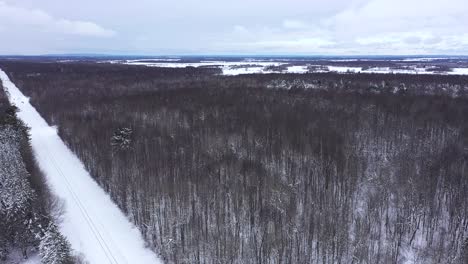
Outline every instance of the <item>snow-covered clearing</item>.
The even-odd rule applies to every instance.
[[[131,264],[162,263],[152,251],[146,247],[143,239],[139,231],[126,217],[91,177],[79,159],[70,151],[57,134],[55,129],[48,125],[17,87],[11,82],[6,73],[0,70],[0,78],[7,93],[11,104],[16,105],[19,109],[18,116],[30,129],[32,148],[40,168],[45,174],[49,186],[54,194],[64,201],[65,209],[63,220],[60,224],[60,231],[70,242],[73,250],[82,254],[89,263],[96,264]]]
[[[168,59],[159,59],[162,61],[154,60],[123,60],[106,61],[110,63],[145,66],[152,67],[179,68],[192,67],[205,67],[220,68],[223,75],[259,74],[280,73],[300,73],[300,74],[312,72],[332,72],[345,74],[346,73],[368,73],[391,74],[413,74],[436,75],[468,75],[468,68],[452,68],[449,72],[437,71],[433,71],[429,68],[424,68],[413,66],[398,69],[387,67],[372,67],[364,70],[362,67],[344,66],[318,65],[309,64],[287,65],[292,61],[276,60],[255,60],[233,61],[209,61],[191,62],[187,63]],[[268,69],[273,66],[285,66],[285,69],[277,71]],[[355,61],[353,60],[331,60],[334,61]],[[318,68],[315,70],[309,70],[309,67]]]
[[[307,73],[308,71],[308,70],[307,66],[303,66],[299,65],[300,66],[290,66],[287,68],[287,72],[290,73]]]

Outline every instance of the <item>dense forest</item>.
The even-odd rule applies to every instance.
[[[28,129],[16,116],[16,107],[10,105],[0,81],[0,207],[0,263],[18,263],[18,257],[26,259],[32,255],[39,254],[42,263],[70,264],[77,263],[78,259],[74,259],[68,243],[58,230],[57,224],[60,220],[60,202],[50,194],[42,174],[38,169],[33,158],[29,141]]]
[[[229,77],[219,75],[219,70],[210,68],[175,69],[88,63],[45,63],[1,62],[0,66],[30,99],[48,122],[57,126],[61,137],[80,158],[96,180],[139,228],[150,246],[169,263],[406,263],[468,263],[468,77],[456,76],[353,74],[286,74],[250,75]]]

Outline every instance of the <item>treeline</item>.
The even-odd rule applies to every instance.
[[[200,69],[165,69],[111,65],[83,65],[10,63],[2,66],[50,122],[58,126],[60,135],[82,160],[95,178],[140,229],[149,244],[169,263],[403,263],[408,260],[417,263],[466,263],[468,256],[468,100],[465,96],[467,77],[457,76],[370,75],[309,74],[305,75],[260,75],[229,77],[218,76]]]
[[[16,107],[9,104],[0,81],[0,262],[19,261],[15,259],[11,259],[11,255],[15,255],[19,250],[21,256],[26,259],[33,254],[39,254],[43,263],[71,264],[75,262],[72,257],[68,243],[64,237],[60,234],[56,225],[57,218],[52,218],[59,212],[58,201],[51,196],[41,173],[36,167],[29,142],[28,128],[16,117]]]
[[[32,97],[34,102],[47,101],[50,96],[60,96],[65,100],[58,100],[59,108],[70,103],[73,98],[82,97],[98,100],[129,95],[140,95],[144,93],[170,89],[215,87],[220,88],[256,88],[263,87],[289,89],[310,89],[349,93],[388,93],[412,95],[440,95],[452,97],[468,97],[468,76],[460,75],[451,76],[447,75],[380,74],[350,74],[328,73],[293,74],[265,74],[230,76],[221,76],[221,69],[208,67],[166,68],[148,67],[101,63],[52,63],[0,61],[0,66],[8,71],[14,81],[23,88],[26,93]],[[73,82],[74,86],[63,87]]]

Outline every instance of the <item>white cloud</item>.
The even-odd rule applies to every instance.
[[[35,9],[28,9],[10,5],[0,0],[0,24],[7,26],[11,29],[15,30],[16,34],[30,34],[25,30],[37,29],[49,32],[73,35],[97,37],[111,37],[117,34],[115,31],[104,28],[92,22],[87,21],[71,20],[60,18],[56,18],[41,10]]]
[[[336,44],[334,42],[326,39],[318,38],[300,38],[302,39],[288,40],[278,40],[264,41],[254,42],[247,44],[253,47],[260,48],[275,48],[279,49],[290,50],[299,49],[303,51],[308,49],[312,50]]]
[[[288,19],[283,21],[283,27],[287,29],[302,29],[307,27],[307,26],[304,22],[297,20],[292,20]]]
[[[260,34],[255,34],[258,38],[250,38],[240,42],[233,41],[216,43],[216,50],[229,50],[241,53],[249,53],[253,52],[262,53],[289,53],[293,51],[297,53],[313,53],[318,54],[325,51],[330,47],[336,45],[336,43],[330,39],[318,37],[302,37],[289,34],[282,38],[276,37],[273,35],[264,35]]]
[[[87,36],[104,37],[111,37],[115,35],[115,31],[106,29],[96,24],[91,22],[81,21],[73,21],[62,19],[55,21],[55,25],[64,32],[70,34],[74,34]]]
[[[224,1],[214,0],[197,1],[193,0],[168,1],[160,0],[86,0],[74,1],[52,0],[0,0],[0,33],[9,36],[9,41],[0,42],[0,53],[69,52],[85,52],[93,53],[122,51],[126,53],[154,54],[175,53],[265,53],[344,54],[468,54],[468,0],[293,0],[289,1],[251,0]],[[118,28],[118,35],[108,28]]]
[[[239,25],[235,25],[234,28],[234,33],[239,34],[243,34],[248,33],[248,30],[243,26]]]
[[[373,0],[358,8],[352,8],[344,10],[325,20],[324,23],[337,33],[346,35],[355,34],[367,34],[389,32],[400,32],[428,30],[435,31],[441,30],[445,32],[457,30],[466,30],[464,22],[468,21],[466,14],[467,10],[467,5],[462,3],[458,0],[434,1],[429,2],[421,0],[414,0],[410,1],[404,0]]]
[[[255,26],[246,29],[256,38],[237,41],[237,46],[247,50],[260,51],[280,51],[316,54],[439,54],[468,54],[467,28],[468,22],[468,5],[466,0],[368,0],[355,2],[355,5],[348,6],[337,12],[321,18],[287,19],[282,21],[281,27],[270,26],[268,31],[261,27]]]

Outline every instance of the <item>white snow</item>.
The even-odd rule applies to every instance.
[[[307,73],[308,69],[307,65],[301,65],[287,66],[286,70],[281,71],[267,70],[266,67],[271,66],[279,66],[285,63],[263,63],[260,65],[251,66],[245,65],[247,66],[239,67],[238,65],[234,65],[238,67],[228,66],[222,66],[223,75],[230,75],[251,74],[256,73],[260,74],[279,73]]]
[[[41,264],[40,256],[36,253],[38,252],[31,253],[33,252],[28,252],[28,258],[26,259],[25,260],[19,248],[15,250],[11,250],[6,258],[7,259],[0,263],[7,264]]]
[[[290,73],[307,73],[309,71],[307,66],[300,65],[296,65],[294,66],[290,66],[287,68],[287,72]]]
[[[264,73],[269,73],[263,69],[265,68],[263,67],[238,67],[234,68],[230,67],[222,67],[223,75],[236,75],[245,74]]]
[[[338,66],[328,66],[329,71],[334,72],[342,73],[355,72],[359,72],[363,69],[360,67],[356,67]]]
[[[35,255],[28,258],[28,259],[23,261],[23,262],[20,263],[22,264],[41,264],[41,261],[39,256],[37,255]]]
[[[57,134],[55,129],[48,125],[17,87],[9,79],[5,72],[0,69],[0,78],[11,103],[19,108],[18,116],[30,127],[31,140],[33,151],[40,168],[44,172],[48,183],[53,193],[65,202],[65,210],[62,223],[60,223],[60,231],[70,242],[73,250],[82,253],[88,262],[92,264],[130,264],[134,263],[143,264],[155,264],[162,263],[152,251],[146,247],[143,239],[138,229],[134,226],[111,200],[110,198],[91,177],[81,162],[66,146]]]
[[[141,59],[129,60],[126,61],[130,62],[143,62],[154,61],[171,62],[176,62],[182,60],[179,58],[150,58],[148,59]]]
[[[139,65],[151,67],[183,68],[188,67],[207,67],[220,68],[223,75],[257,74],[278,73],[297,73],[320,72],[353,73],[370,73],[393,74],[426,74],[449,75],[468,75],[468,68],[454,68],[449,72],[443,72],[431,71],[420,67],[410,66],[404,69],[398,69],[387,67],[375,67],[363,70],[363,67],[322,65],[316,65],[304,63],[303,65],[286,65],[288,62],[299,61],[301,60],[270,59],[266,60],[250,59],[245,59],[242,61],[228,61],[206,60],[198,62],[178,62],[177,59],[173,60],[168,60],[157,62],[153,59],[151,62],[146,60],[134,60],[106,61],[110,63],[118,63],[132,65]],[[281,71],[271,71],[266,68],[269,66],[280,66],[285,64],[288,69]],[[360,59],[339,59],[335,60],[329,60],[336,62],[348,62],[357,61]],[[445,58],[421,58],[420,61],[428,61],[444,59]],[[308,66],[318,67],[318,69],[309,71]],[[407,61],[405,60],[389,60],[392,61]]]
[[[448,74],[453,75],[468,75],[468,68],[453,68],[451,72],[448,72]]]
[[[420,62],[422,61],[427,62],[441,60],[451,59],[447,57],[440,57],[435,58],[435,57],[433,58],[410,58],[395,60],[391,60],[394,61],[412,62]]]
[[[322,59],[323,61],[342,62],[346,62],[367,61],[384,61],[405,62],[429,62],[433,61],[442,60],[455,59],[455,57],[442,57],[422,58],[417,58],[419,57],[413,58],[402,58],[398,59],[378,58],[366,58],[362,58],[339,59]]]
[[[144,61],[132,60],[131,61],[127,60],[119,63],[130,65],[143,65],[151,67],[161,67],[178,68],[193,67],[208,66],[217,67],[221,66],[226,67],[239,66],[248,67],[253,66],[251,67],[257,66],[261,67],[272,66],[278,66],[286,63],[278,62],[240,62],[218,61],[211,61],[189,62],[148,62]]]

